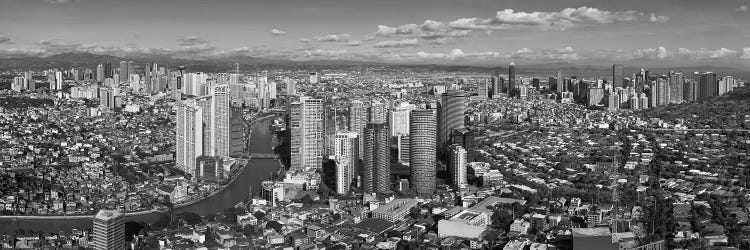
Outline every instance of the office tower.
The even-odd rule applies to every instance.
[[[659,77],[656,81],[656,105],[658,106],[662,106],[667,105],[670,103],[669,94],[669,90],[668,86],[667,81],[664,77]]]
[[[204,151],[204,132],[205,126],[203,121],[204,113],[203,105],[199,105],[197,99],[190,99],[176,103],[176,167],[191,175],[196,175],[196,157],[206,155]]]
[[[317,84],[318,82],[318,73],[314,72],[311,72],[309,75],[309,83],[313,84]]]
[[[55,74],[55,89],[58,90],[62,90],[63,80],[63,76],[62,71],[56,71]]]
[[[379,99],[376,99],[371,102],[369,113],[369,118],[368,122],[373,123],[386,123],[387,121],[387,117],[388,113],[387,104],[383,101]]]
[[[248,141],[246,137],[248,128],[243,116],[242,107],[231,107],[229,120],[230,134],[229,153],[230,157],[239,158],[243,156],[247,153],[247,143]]]
[[[514,62],[512,61],[509,66],[508,83],[508,89],[505,91],[508,93],[512,92],[517,86],[516,85],[516,78],[515,80],[516,74],[516,67]]]
[[[360,100],[355,100],[350,103],[349,109],[349,130],[358,134],[359,138],[363,138],[364,134],[365,127],[368,120],[368,115],[367,108],[364,103]],[[359,140],[359,154],[360,160],[363,155],[363,146],[364,140]]]
[[[116,210],[100,210],[93,219],[93,233],[94,237],[93,248],[96,250],[115,250],[126,249],[127,246],[125,240],[125,224],[122,213]]]
[[[395,143],[397,147],[398,162],[404,165],[409,166],[410,153],[409,148],[410,137],[408,133],[407,134],[403,134],[396,136]]]
[[[145,74],[144,72],[144,87],[150,92],[152,89],[151,81],[152,79],[152,65],[153,64],[149,63],[144,67]]]
[[[439,152],[443,155],[447,152],[447,148],[449,144],[451,132],[455,129],[465,129],[465,120],[464,115],[466,108],[466,103],[464,91],[452,89],[448,91],[441,96],[441,107],[438,114],[439,119],[438,124],[438,134],[437,143]]]
[[[34,90],[35,86],[31,86],[34,81],[33,82],[32,76],[32,72],[28,71],[24,73],[24,87],[22,88],[29,90]]]
[[[323,125],[324,107],[322,99],[316,99],[306,96],[302,96],[299,100],[291,104],[291,117],[290,121],[291,133],[291,170],[316,170],[322,167],[324,140],[323,133],[324,123]]]
[[[132,61],[128,61],[127,64],[127,76],[134,74],[137,74],[135,68],[135,63]]]
[[[686,79],[683,84],[683,100],[686,102],[691,102],[696,100],[695,93],[695,88],[696,90],[695,83],[692,79]]]
[[[638,105],[640,109],[648,109],[649,107],[649,101],[647,95],[646,97],[646,93],[640,93],[639,96],[639,105]]]
[[[97,65],[96,74],[96,81],[99,82],[103,82],[105,77],[104,72],[104,65],[100,64]]]
[[[619,108],[620,101],[619,100],[619,95],[613,92],[611,92],[606,95],[607,100],[607,110],[610,111],[617,111]]]
[[[288,96],[292,96],[296,95],[296,85],[295,87],[296,81],[294,80],[292,80],[288,78],[284,78],[284,81],[286,85],[287,95]]]
[[[615,88],[619,87],[623,87],[623,65],[621,64],[613,64],[612,69],[612,87]]]
[[[359,158],[360,158],[358,154],[359,138],[358,134],[354,132],[337,132],[335,139],[334,159],[336,163],[336,191],[340,194],[345,194],[349,191],[352,181],[356,178],[355,173],[358,166]]]
[[[467,161],[467,152],[464,147],[455,144],[450,146],[450,155],[449,166],[451,174],[451,181],[453,188],[458,189],[466,187],[467,183],[467,171],[466,167]]]
[[[499,98],[501,95],[501,93],[505,93],[504,89],[505,83],[505,79],[503,78],[497,77],[496,79],[495,77],[495,82],[493,88],[493,98]]]
[[[119,64],[119,78],[120,82],[127,80],[128,78],[129,73],[128,72],[128,62],[126,61],[121,61]]]
[[[225,158],[229,157],[230,133],[229,123],[230,117],[230,113],[229,90],[227,85],[222,85],[218,86],[211,87],[211,101],[210,120],[209,124],[211,128],[211,136],[210,147],[211,153],[209,156],[223,157]]]
[[[734,88],[735,84],[735,79],[731,76],[725,76],[719,81],[718,88],[718,95],[723,95],[729,92],[732,92]]]
[[[338,131],[342,131],[347,129],[341,129],[337,128],[337,123],[338,116],[335,107],[331,106],[325,110],[324,119],[324,158],[329,158],[335,155],[335,138]]]
[[[389,136],[388,127],[385,123],[368,123],[365,130],[364,141],[363,170],[363,174],[362,178],[363,184],[363,189],[365,193],[370,193],[374,192],[383,193],[390,191],[390,148],[388,144],[388,140]]]
[[[684,78],[682,73],[678,72],[670,72],[669,77],[669,97],[670,103],[680,103],[683,101],[683,97],[684,91],[683,93]]]
[[[488,82],[485,80],[477,83],[478,87],[478,95],[480,99],[487,99],[489,95],[488,86]]]
[[[391,130],[391,136],[395,137],[409,133],[409,114],[415,107],[414,105],[407,102],[402,102],[397,105],[394,108],[390,113],[389,126]]]
[[[436,136],[436,128],[437,122],[434,110],[424,109],[412,110],[410,117],[410,160],[410,174],[411,178],[410,182],[411,188],[418,194],[432,194],[436,186]]]
[[[105,63],[104,66],[104,77],[102,78],[112,78],[113,76],[113,72],[112,63]]]
[[[587,102],[588,106],[597,106],[601,104],[604,97],[604,92],[603,88],[590,88],[588,89]]]
[[[17,91],[19,92],[24,89],[24,85],[25,79],[24,77],[14,77],[13,84],[12,82],[11,88],[13,91]]]
[[[704,98],[708,97],[717,96],[718,94],[718,87],[716,74],[712,72],[705,72],[700,75],[700,98]]]

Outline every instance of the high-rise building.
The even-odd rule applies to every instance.
[[[498,76],[495,79],[494,77],[495,80],[493,88],[493,98],[499,98],[503,92],[504,93],[505,93],[504,89],[505,83],[505,79]]]
[[[55,89],[58,90],[62,90],[63,82],[63,72],[61,71],[56,71],[55,74]]]
[[[612,69],[612,87],[615,88],[620,87],[624,87],[623,84],[623,65],[621,64],[613,64]]]
[[[104,78],[112,78],[113,76],[113,70],[112,63],[105,63],[104,66]]]
[[[684,91],[683,92],[684,79],[683,74],[679,72],[670,72],[669,77],[669,97],[670,103],[680,103],[683,101],[683,97]]]
[[[517,86],[516,83],[516,67],[514,62],[511,62],[509,66],[508,82],[509,88],[507,91],[508,92],[514,91]]]
[[[364,103],[360,100],[353,100],[349,107],[349,130],[358,134],[359,138],[363,138],[364,134],[365,127],[368,120],[368,115],[367,108]],[[364,140],[359,140],[359,145],[358,149],[360,160],[363,155],[363,146]]]
[[[658,106],[662,106],[667,105],[670,103],[670,99],[668,83],[666,77],[659,77],[656,81],[656,95],[657,93],[656,100],[656,105]]]
[[[451,174],[451,181],[453,188],[458,189],[466,187],[467,183],[467,171],[466,167],[467,161],[467,152],[464,147],[455,144],[450,146],[450,155],[449,166]]]
[[[398,135],[395,139],[395,143],[397,148],[398,162],[404,165],[409,166],[410,162],[410,153],[409,149],[410,145],[410,136],[407,134],[401,134],[403,135]]]
[[[601,104],[604,97],[604,89],[602,88],[590,88],[588,89],[587,102],[588,106],[597,106]]]
[[[686,79],[683,84],[683,98],[685,102],[691,102],[696,100],[696,95],[695,95],[697,87],[696,88],[696,83],[691,79]]]
[[[363,175],[362,179],[364,192],[369,193],[375,192],[384,193],[390,191],[390,148],[388,144],[388,140],[389,136],[388,127],[385,123],[368,123],[365,130],[364,143],[363,170]]]
[[[101,210],[93,217],[93,231],[94,239],[93,246],[95,250],[115,250],[126,249],[127,246],[125,240],[125,224],[123,214],[116,210]]]
[[[352,181],[355,179],[355,170],[358,166],[359,158],[358,154],[359,138],[358,134],[354,132],[337,132],[335,139],[335,147],[334,159],[336,163],[336,192],[340,194],[346,194],[350,189]]]
[[[719,82],[718,87],[718,91],[717,95],[723,95],[734,90],[735,83],[735,79],[731,76],[724,76]]]
[[[97,64],[96,77],[97,82],[103,82],[106,77],[104,72],[105,70],[103,65],[101,64],[99,64],[98,66]]]
[[[715,73],[711,72],[705,72],[700,75],[700,94],[699,98],[703,98],[710,97],[718,95],[718,86],[717,77]]]
[[[208,156],[222,157],[226,158],[229,157],[230,147],[230,113],[229,90],[227,85],[213,86],[210,93],[211,97],[211,103],[210,122],[208,123],[211,128],[210,155]]]
[[[309,75],[309,83],[313,84],[317,84],[319,79],[318,78],[318,73],[316,72],[311,72]]]
[[[436,150],[437,146],[435,137],[437,124],[435,111],[428,109],[419,109],[411,111],[410,122],[410,158],[410,174],[411,178],[410,183],[412,189],[418,194],[432,194],[436,186]]]
[[[466,101],[464,91],[453,89],[448,91],[441,96],[441,107],[438,114],[439,119],[438,124],[438,136],[437,140],[439,152],[444,155],[447,153],[447,148],[450,141],[451,132],[455,129],[465,129],[465,120],[464,115],[466,108]]]
[[[129,75],[128,68],[128,62],[126,61],[121,61],[119,64],[119,78],[120,82],[123,82],[127,80]]]
[[[316,170],[322,167],[324,144],[324,126],[323,122],[324,110],[323,99],[316,99],[306,96],[302,96],[299,100],[291,104],[291,117],[290,121],[291,133],[291,170]]]
[[[197,157],[204,155],[204,137],[203,133],[205,128],[203,120],[204,112],[203,107],[197,103],[197,99],[190,99],[176,103],[176,167],[191,175],[196,175],[196,161]]]
[[[387,103],[386,103],[382,100],[378,99],[374,99],[371,103],[369,113],[369,118],[368,122],[373,123],[386,123],[387,121],[388,112]]]
[[[132,61],[128,61],[127,64],[127,75],[129,79],[129,76],[133,74],[137,74],[135,68],[135,63]]]
[[[390,113],[389,126],[391,130],[391,136],[395,137],[409,133],[409,114],[416,106],[407,102],[402,102],[397,105],[394,108]]]
[[[478,93],[478,97],[481,99],[487,99],[489,96],[489,88],[488,84],[489,84],[485,79],[484,81],[480,81],[477,83],[478,87],[477,89]]]

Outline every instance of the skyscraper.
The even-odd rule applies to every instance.
[[[196,158],[200,156],[205,155],[203,146],[204,138],[203,108],[196,102],[196,99],[189,99],[176,104],[176,167],[189,174],[195,175],[196,171]]]
[[[350,190],[350,185],[355,178],[355,170],[358,166],[359,158],[358,154],[359,138],[357,133],[353,132],[337,132],[335,139],[335,147],[334,159],[336,163],[336,192],[340,194],[345,194]]]
[[[363,190],[367,193],[375,192],[380,193],[384,193],[390,191],[390,149],[388,143],[389,134],[388,127],[385,123],[368,123],[365,132],[364,140],[363,173]]]
[[[127,72],[126,79],[129,79],[131,74],[137,74],[135,68],[135,63],[132,61],[128,61],[127,64],[128,71]]]
[[[515,80],[516,74],[516,67],[514,62],[512,61],[509,66],[508,82],[509,87],[506,91],[507,93],[511,92],[517,87],[516,84],[516,78]]]
[[[451,175],[451,181],[453,188],[458,189],[467,186],[467,171],[466,167],[467,161],[467,151],[461,146],[454,144],[450,146],[450,157],[449,164]]]
[[[619,87],[623,87],[623,65],[621,64],[613,64],[612,69],[612,87],[615,88]]]
[[[499,98],[501,94],[501,93],[505,93],[504,91],[505,79],[498,76],[495,79],[494,85],[493,88],[493,98]]]
[[[461,90],[452,89],[449,90],[441,96],[441,107],[438,114],[439,119],[438,124],[439,128],[437,141],[439,152],[444,155],[447,153],[447,148],[450,142],[451,133],[455,129],[465,129],[465,120],[464,115],[466,108],[466,101],[464,92]]]
[[[128,70],[128,62],[126,61],[121,61],[119,65],[119,78],[120,82],[126,81],[127,80],[129,75]]]
[[[656,104],[657,106],[661,106],[668,105],[670,102],[669,88],[666,77],[661,77],[657,79],[656,84],[656,95],[657,93],[656,100]]]
[[[369,122],[374,123],[383,123],[387,122],[387,118],[388,112],[387,105],[384,101],[379,99],[376,99],[371,102],[369,114]]]
[[[299,100],[291,104],[291,118],[290,122],[291,132],[291,170],[313,170],[320,169],[322,165],[324,142],[324,126],[323,122],[324,110],[323,99],[316,99],[306,96],[301,96]]]
[[[683,92],[684,78],[682,73],[678,72],[670,72],[669,79],[669,97],[670,103],[679,103],[683,101]]]
[[[230,136],[229,119],[230,113],[229,90],[227,85],[213,86],[210,93],[211,97],[211,109],[209,126],[211,127],[211,138],[210,148],[211,152],[210,156],[227,158],[229,155]]]
[[[58,90],[62,90],[63,80],[63,76],[62,71],[56,71],[55,74],[55,89]]]
[[[484,81],[480,81],[477,83],[478,87],[478,96],[480,99],[484,99],[488,98],[489,94],[489,88],[488,83],[485,79]]]
[[[411,188],[418,194],[432,194],[436,186],[436,136],[436,116],[434,110],[424,109],[419,109],[411,111],[410,122],[410,174],[411,178],[410,182]]]
[[[98,64],[100,65],[97,65],[96,74],[96,78],[97,82],[103,82],[105,78],[104,71],[104,67],[102,64]]]
[[[716,74],[712,72],[705,72],[700,75],[700,98],[704,98],[708,97],[717,96],[718,94],[718,84]]]
[[[113,72],[112,63],[105,63],[104,66],[104,78],[112,78],[113,76]]]
[[[391,136],[396,137],[399,135],[405,135],[409,133],[409,114],[415,107],[414,105],[407,102],[402,102],[397,105],[394,108],[390,113],[389,126],[391,130]]]
[[[95,250],[115,250],[126,249],[124,220],[122,213],[116,210],[100,210],[95,216],[93,220],[93,231],[94,239],[93,246]]]
[[[358,134],[359,138],[363,138],[364,134],[365,127],[368,120],[368,115],[367,108],[364,103],[360,100],[353,100],[349,107],[349,130]],[[359,145],[358,149],[360,160],[363,156],[363,146],[364,140],[359,140]]]

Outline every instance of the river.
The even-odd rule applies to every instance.
[[[274,159],[252,159],[245,168],[239,177],[218,193],[188,206],[174,209],[175,214],[183,212],[192,212],[201,215],[211,215],[233,206],[249,197],[251,185],[253,193],[258,194],[261,182],[267,179],[282,166]],[[92,220],[88,218],[63,218],[59,219],[47,218],[40,219],[30,218],[0,218],[0,234],[9,234],[14,232],[18,229],[41,231],[51,233],[68,232],[74,229],[80,229],[87,230],[92,228]],[[272,133],[269,126],[274,119],[270,118],[254,123],[251,128],[250,152],[257,154],[273,154],[271,141]],[[159,216],[158,212],[126,216],[126,221],[154,222]]]

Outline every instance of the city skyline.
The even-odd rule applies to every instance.
[[[81,52],[122,56],[160,56],[197,59],[243,56],[301,61],[316,60],[348,60],[396,63],[428,63],[470,65],[504,65],[511,61],[523,64],[558,62],[605,65],[615,62],[631,65],[655,65],[666,63],[677,65],[713,65],[742,67],[750,65],[750,32],[741,28],[750,23],[747,1],[719,1],[707,7],[699,1],[629,1],[625,3],[613,3],[609,1],[513,1],[502,3],[487,1],[410,1],[280,1],[257,3],[226,1],[211,6],[195,1],[165,3],[76,0],[43,0],[25,1],[7,0],[0,3],[0,57],[41,56],[70,52]],[[390,8],[397,3],[401,8]]]

